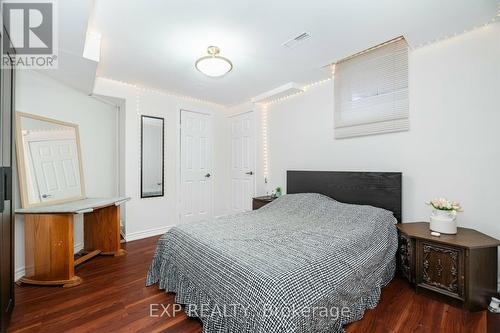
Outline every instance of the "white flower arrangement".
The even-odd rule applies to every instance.
[[[426,202],[426,204],[431,205],[434,209],[443,211],[447,211],[455,214],[463,211],[462,207],[461,207],[460,203],[448,200],[444,198],[437,198],[439,199],[434,199],[428,202]]]

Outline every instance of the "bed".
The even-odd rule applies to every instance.
[[[362,318],[365,310],[377,306],[382,288],[393,278],[395,267],[395,255],[397,248],[397,233],[395,224],[401,220],[401,173],[287,171],[287,194],[258,210],[237,214],[203,222],[182,225],[172,228],[160,238],[147,277],[147,285],[158,284],[159,288],[176,293],[176,303],[184,305],[187,315],[201,318],[204,333],[227,332],[342,332],[345,324]]]

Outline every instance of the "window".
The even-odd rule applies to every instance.
[[[367,135],[408,130],[409,126],[408,70],[408,45],[403,37],[395,39],[340,61],[336,64],[334,82],[335,105],[334,120],[335,138],[344,138]]]

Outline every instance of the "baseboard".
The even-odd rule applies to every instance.
[[[83,249],[83,243],[81,242],[74,245],[74,253],[76,253]]]
[[[167,226],[165,227],[149,229],[137,232],[129,233],[126,234],[125,239],[127,242],[130,241],[142,239],[163,234],[169,230],[173,226]]]
[[[14,273],[14,280],[16,281],[18,280],[25,275],[25,266],[24,266],[17,268]],[[74,244],[74,253],[76,253],[83,249],[83,243],[81,242]]]
[[[18,281],[19,279],[25,275],[25,266],[23,266],[21,267],[16,269],[15,272],[14,281]]]

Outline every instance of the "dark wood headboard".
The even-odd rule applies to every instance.
[[[319,193],[330,197],[336,200],[344,203],[368,205],[386,209],[392,211],[398,222],[401,223],[402,217],[402,173],[396,172],[349,172],[327,171],[287,171],[287,194],[300,193]]]

